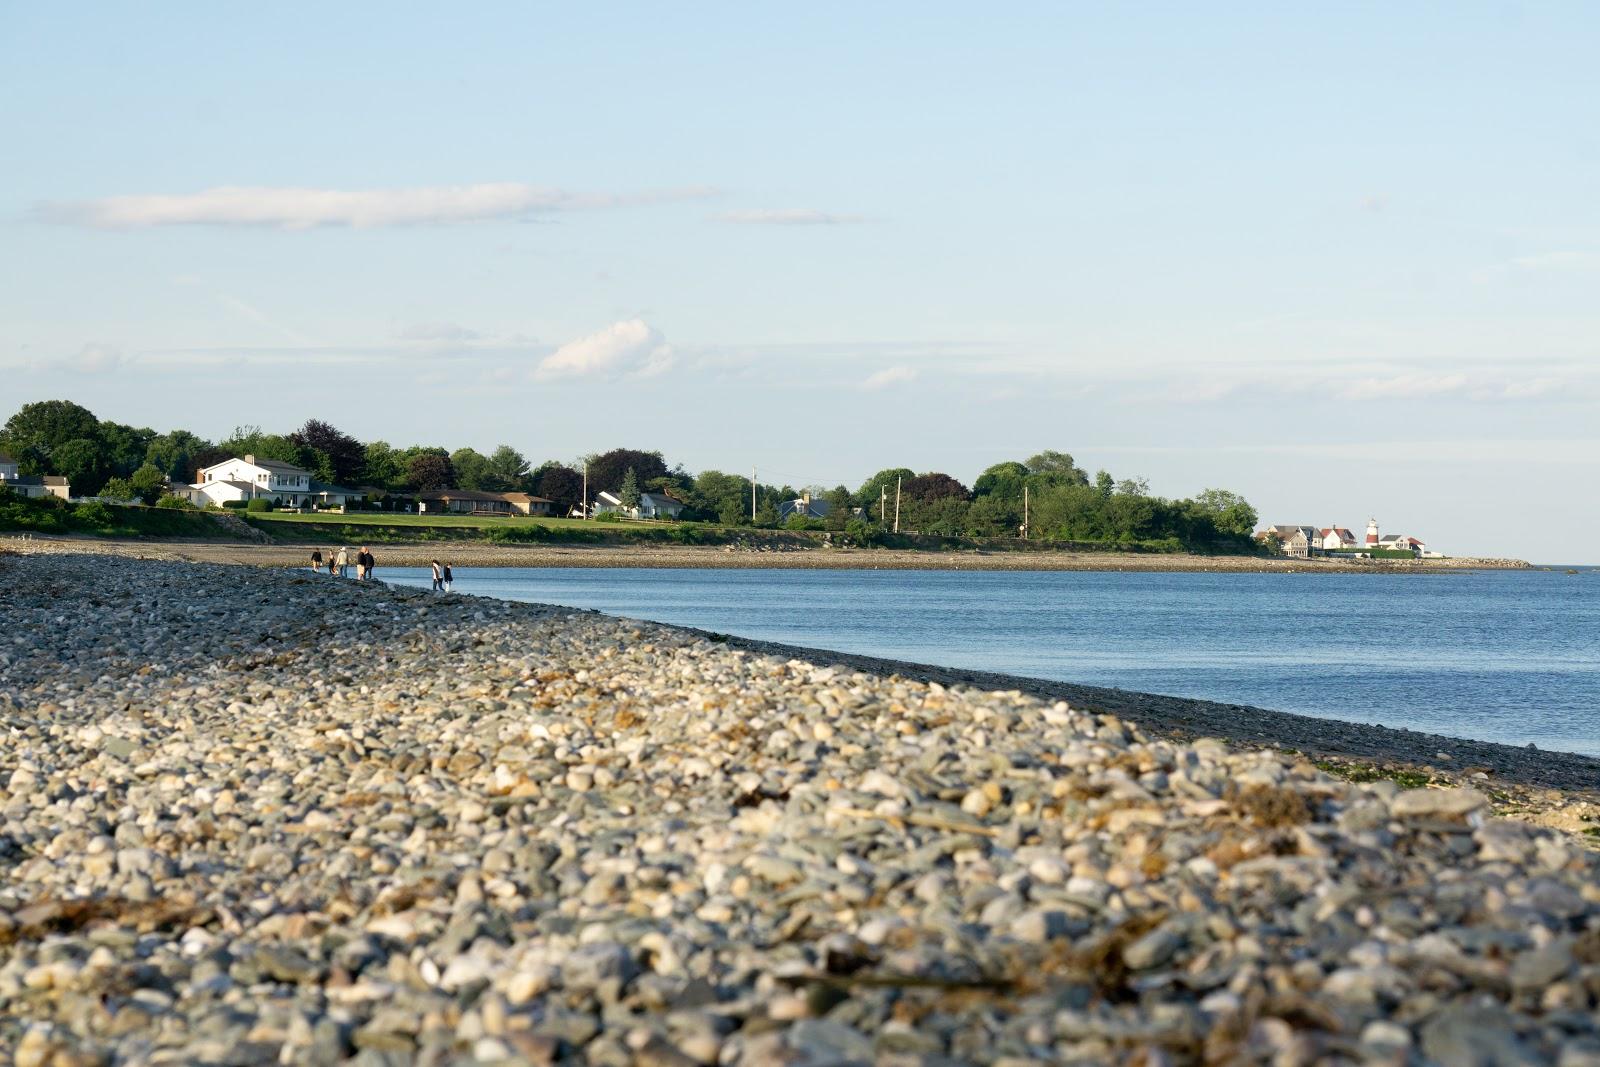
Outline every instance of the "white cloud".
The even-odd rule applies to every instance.
[[[1346,399],[1358,400],[1369,399],[1407,399],[1462,393],[1469,385],[1469,378],[1461,374],[1433,375],[1401,374],[1384,378],[1368,377],[1343,385],[1339,390],[1339,395]]]
[[[648,376],[664,372],[674,361],[673,349],[659,332],[640,319],[636,318],[615,323],[597,332],[565,344],[541,361],[535,373],[538,378],[553,379],[601,375],[610,376],[632,375]]]
[[[478,332],[452,322],[424,322],[410,325],[398,332],[397,337],[402,340],[424,342],[464,342],[478,340],[482,335]]]
[[[861,388],[868,390],[877,390],[908,383],[916,379],[917,371],[907,366],[901,365],[883,369],[870,375],[861,382]]]
[[[90,343],[83,346],[69,362],[74,369],[87,373],[102,373],[114,370],[123,363],[123,355],[118,348],[107,344]]]
[[[832,213],[809,209],[793,208],[773,209],[744,209],[727,211],[714,217],[720,221],[738,224],[803,226],[808,225],[835,225],[859,223],[865,221],[861,215]]]
[[[525,217],[541,213],[675,201],[712,195],[715,191],[700,187],[629,195],[585,194],[521,183],[484,183],[469,185],[399,189],[349,190],[284,187],[221,187],[188,194],[122,195],[87,201],[45,203],[36,210],[39,217],[63,224],[119,229],[180,225],[254,226],[298,230],[328,226],[371,227],[448,224]]]
[[[1562,250],[1516,257],[1509,261],[1513,268],[1524,271],[1543,270],[1579,270],[1600,267],[1600,253],[1581,250]]]

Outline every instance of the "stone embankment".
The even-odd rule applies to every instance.
[[[1600,1064],[1600,859],[1567,836],[1488,817],[1478,792],[1342,782],[1277,754],[1154,739],[1129,722],[1013,693],[954,689],[745,653],[681,630],[591,615],[246,569],[81,556],[0,557],[0,1044],[19,1065],[112,1063],[946,1064],[1141,1063]]]

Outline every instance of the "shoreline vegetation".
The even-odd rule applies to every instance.
[[[1270,556],[1246,556],[1032,548],[1019,551],[989,548],[860,548],[828,546],[787,535],[747,536],[726,544],[687,545],[667,543],[519,544],[472,540],[385,540],[358,529],[342,528],[332,532],[349,536],[305,536],[287,544],[275,538],[219,540],[213,532],[210,538],[147,537],[142,538],[59,535],[29,531],[0,531],[0,545],[31,546],[65,552],[102,553],[135,558],[277,567],[305,567],[311,550],[366,543],[379,547],[384,566],[426,567],[432,559],[446,554],[454,566],[465,568],[555,567],[733,568],[1061,571],[1125,571],[1368,574],[1438,574],[1490,569],[1534,569],[1527,561],[1513,559],[1457,558],[1400,560],[1298,559]]]
[[[767,645],[580,611],[248,568],[54,552],[28,545],[0,554],[0,611],[13,629],[0,654],[0,800],[8,814],[0,881],[0,1043],[26,1062],[106,1062],[128,1047],[161,1062],[394,1059],[759,1064],[778,1062],[1276,1062],[1466,1062],[1488,1042],[1502,1061],[1579,1063],[1600,1045],[1600,854],[1593,849],[1594,796],[1517,782],[1566,781],[1567,757],[1527,752],[1524,766],[1414,770],[1183,735],[1256,714],[1218,705],[1163,721],[1145,696],[1083,691],[1081,704],[993,674],[935,680],[936,669]]]

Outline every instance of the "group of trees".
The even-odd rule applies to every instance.
[[[24,474],[58,474],[68,477],[76,494],[142,498],[154,503],[167,478],[191,482],[199,469],[244,454],[297,464],[327,483],[404,492],[455,488],[494,491],[523,491],[552,500],[554,514],[565,515],[582,500],[587,469],[589,498],[605,489],[634,504],[642,492],[666,493],[685,504],[684,518],[730,525],[778,526],[781,503],[808,492],[830,505],[823,527],[867,533],[894,527],[931,536],[1017,537],[1026,521],[1030,537],[1118,543],[1163,542],[1194,548],[1247,548],[1258,515],[1241,496],[1213,488],[1188,499],[1170,500],[1151,495],[1143,478],[1117,479],[1102,469],[1092,477],[1066,453],[1053,451],[988,467],[969,488],[949,474],[898,467],[880,470],[856,489],[753,484],[744,476],[709,469],[694,476],[656,451],[619,448],[568,463],[550,460],[534,468],[513,446],[501,445],[485,456],[472,448],[395,447],[381,440],[365,443],[315,418],[288,435],[269,434],[254,426],[238,427],[229,438],[213,443],[183,429],[161,433],[102,420],[75,403],[55,400],[24,405],[0,430],[0,449],[16,457]],[[801,517],[793,525],[819,525]]]
[[[970,489],[944,472],[915,473],[905,468],[888,468],[870,477],[854,495],[854,503],[883,525],[893,526],[898,486],[899,528],[928,534],[983,537],[1017,536],[1025,524],[1030,537],[1083,541],[1126,543],[1170,542],[1193,548],[1247,548],[1257,519],[1256,511],[1237,493],[1211,488],[1189,499],[1173,500],[1152,496],[1144,478],[1117,478],[1102,469],[1091,478],[1066,452],[1046,451],[1021,462],[1009,461],[993,465],[981,474]]]

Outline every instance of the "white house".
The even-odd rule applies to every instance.
[[[1418,539],[1406,535],[1388,534],[1382,536],[1377,547],[1384,549],[1410,551],[1416,555],[1422,555],[1425,551],[1425,544]]]
[[[1325,551],[1330,550],[1342,550],[1355,548],[1358,544],[1356,537],[1348,528],[1332,527],[1319,530],[1320,547]]]
[[[40,498],[53,495],[63,500],[70,500],[70,486],[67,478],[55,475],[37,476],[20,476],[18,462],[8,455],[0,454],[0,485],[23,497]]]
[[[595,515],[611,513],[621,514],[638,519],[676,519],[684,507],[683,503],[663,494],[647,492],[641,493],[639,506],[631,509],[624,506],[620,498],[612,492],[602,491],[597,496],[593,509]]]
[[[1299,558],[1309,558],[1313,548],[1321,549],[1322,540],[1317,529],[1308,525],[1289,525],[1281,524],[1270,527],[1259,536],[1265,537],[1269,534],[1275,534],[1278,538],[1281,550],[1286,555]]]
[[[189,498],[197,504],[222,504],[228,501],[266,499],[278,506],[291,507],[309,506],[319,496],[312,486],[313,478],[310,472],[287,463],[246,455],[242,459],[237,457],[199,470]]]

